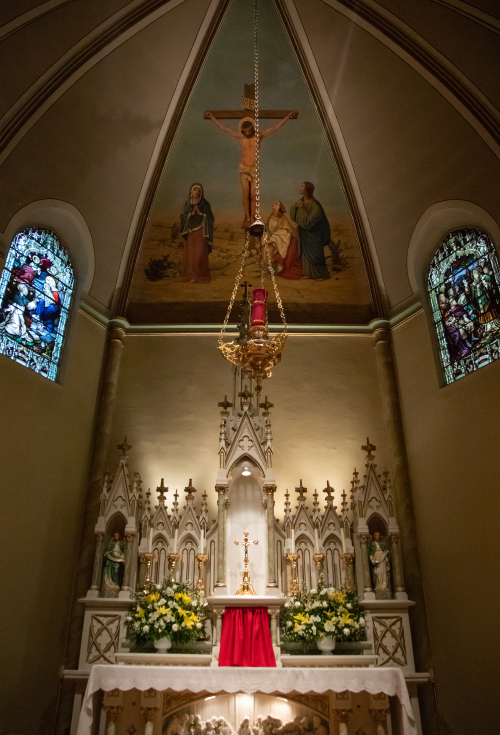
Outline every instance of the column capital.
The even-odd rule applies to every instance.
[[[146,721],[146,722],[151,721],[154,717],[159,711],[159,707],[146,707],[142,706],[140,709],[141,713],[144,717]]]
[[[392,543],[398,543],[400,540],[400,533],[398,532],[392,532],[388,534],[389,538]]]
[[[363,543],[367,543],[371,540],[370,535],[369,533],[358,533],[357,537],[360,542]]]
[[[263,489],[266,494],[271,495],[275,493],[277,489],[277,485],[275,484],[268,483],[267,485],[266,483],[263,485]]]
[[[389,709],[370,709],[369,712],[370,716],[373,718],[375,722],[385,722],[387,716],[389,712]]]
[[[216,484],[215,486],[215,490],[219,496],[220,495],[222,494],[226,495],[228,491],[228,485],[226,484]]]
[[[333,713],[337,721],[341,723],[347,723],[349,717],[352,713],[352,709],[334,709]]]
[[[94,534],[96,538],[96,541],[102,541],[104,538],[104,532],[98,531],[97,530]]]
[[[108,718],[112,721],[116,721],[119,715],[123,710],[123,706],[109,705],[103,705],[102,709],[107,713]]]
[[[120,341],[123,345],[126,334],[124,329],[120,327],[113,327],[109,329],[109,341]]]

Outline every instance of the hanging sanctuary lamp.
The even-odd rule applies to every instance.
[[[218,346],[224,357],[235,366],[251,373],[259,391],[263,380],[271,377],[273,367],[280,362],[287,337],[287,325],[282,303],[276,282],[274,271],[267,247],[267,228],[260,215],[260,149],[259,112],[257,6],[258,0],[254,0],[254,67],[255,89],[254,118],[255,142],[255,210],[254,221],[247,227],[243,255],[218,342]],[[255,288],[249,297],[246,282],[244,302],[251,308],[244,308],[239,338],[229,343],[223,340],[232,309],[250,252],[250,240],[251,236],[260,255],[261,288]],[[270,337],[269,330],[267,307],[268,292],[265,287],[266,275],[270,276],[283,326],[282,331]]]

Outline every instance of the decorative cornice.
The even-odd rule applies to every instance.
[[[11,35],[50,12],[56,10],[62,6],[74,1],[75,0],[47,0],[47,1],[28,11],[19,15],[12,20],[0,27],[0,40],[4,40]]]
[[[432,0],[435,2],[466,17],[469,20],[478,24],[495,33],[500,35],[500,20],[485,12],[462,0]]]

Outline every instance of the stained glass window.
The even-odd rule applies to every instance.
[[[58,368],[74,283],[74,274],[68,254],[53,231],[41,228],[29,228],[17,234],[10,247],[0,281],[0,353],[43,375],[52,380],[56,380]]]
[[[428,287],[433,317],[437,334],[441,359],[446,383],[450,383],[486,365],[500,357],[500,269],[494,245],[489,235],[475,229],[461,229],[449,233],[438,248],[431,263],[428,276]]]

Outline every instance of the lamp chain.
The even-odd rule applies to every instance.
[[[255,194],[255,220],[260,220],[260,141],[259,118],[259,80],[258,57],[258,0],[254,0],[254,71],[255,91],[254,112],[255,124],[254,128],[255,132],[255,185],[256,189]]]

